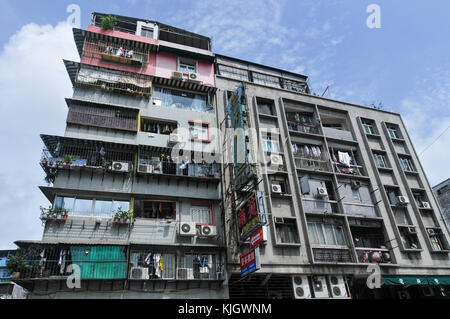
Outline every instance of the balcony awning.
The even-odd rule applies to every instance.
[[[121,150],[125,151],[136,152],[137,148],[136,145],[124,144],[114,143],[110,142],[80,139],[48,135],[41,134],[41,138],[43,141],[47,149],[53,156],[56,149],[59,143],[63,142],[68,144],[82,146],[99,146],[99,147],[103,146],[107,148],[111,148],[117,150]]]
[[[63,60],[64,63],[68,74],[73,86],[75,86],[76,76],[78,72],[80,65],[80,63],[72,61],[67,60]]]
[[[399,285],[403,286],[416,285],[450,285],[450,276],[383,276],[385,285]]]
[[[200,92],[211,93],[215,93],[217,90],[217,88],[212,86],[205,85],[197,83],[186,81],[175,79],[164,78],[155,76],[153,79],[153,84],[158,84],[181,88]]]

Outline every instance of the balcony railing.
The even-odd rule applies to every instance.
[[[353,262],[353,258],[352,258],[349,250],[347,249],[337,249],[317,248],[313,248],[313,254],[315,263],[316,262],[326,262],[335,263],[333,262],[339,263],[337,262],[344,263],[349,263]]]
[[[83,53],[83,57],[95,58],[123,64],[141,67],[145,67],[148,63],[149,55],[149,50],[145,51],[137,48],[127,46],[98,40],[89,39],[85,41]]]
[[[313,134],[320,134],[319,123],[315,121],[309,123],[305,123],[294,121],[288,120],[287,122],[289,131],[292,131],[304,133]]]
[[[212,178],[221,179],[221,171],[220,164],[212,163],[214,164],[204,164],[184,163],[181,164],[165,161],[144,159],[139,159],[138,170],[139,173],[160,174],[179,176],[199,177],[208,178]]]
[[[316,200],[303,200],[303,208],[305,212],[306,213],[327,214],[336,214],[338,213],[337,204],[324,201]]]
[[[357,204],[344,203],[344,206],[345,214],[350,215],[356,216],[373,217],[379,217],[378,213],[375,207],[373,206]]]

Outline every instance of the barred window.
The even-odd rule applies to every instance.
[[[225,76],[230,78],[237,79],[243,81],[249,81],[248,71],[236,68],[223,65],[219,65],[219,75]]]
[[[278,77],[267,75],[262,74],[254,72],[253,73],[253,82],[256,83],[264,85],[269,86],[280,88],[281,88],[280,81]]]

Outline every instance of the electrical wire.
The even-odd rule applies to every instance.
[[[443,136],[446,131],[450,128],[450,126],[448,126],[433,142],[422,151],[419,155],[420,156],[430,147],[442,136]]]

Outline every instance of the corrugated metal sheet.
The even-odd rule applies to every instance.
[[[81,279],[119,279],[126,278],[127,263],[126,252],[126,248],[123,246],[72,246],[71,249],[73,264],[79,265],[81,269]]]

